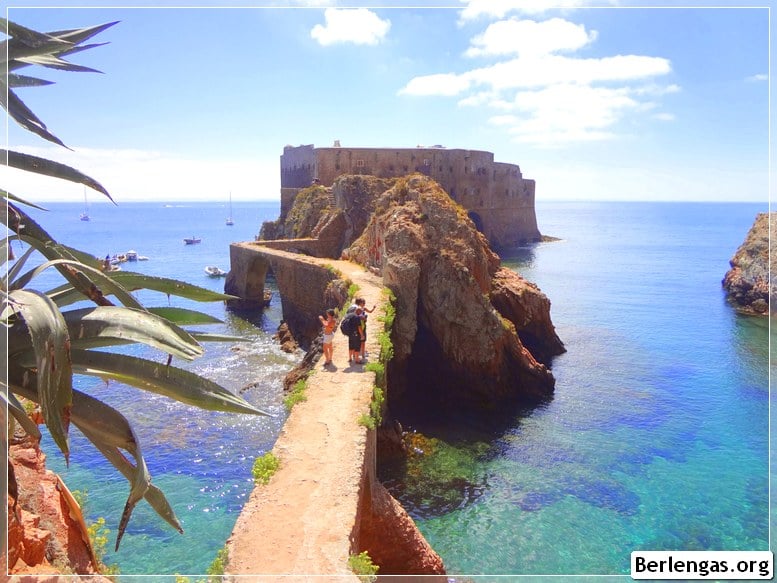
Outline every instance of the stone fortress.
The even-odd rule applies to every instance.
[[[281,174],[281,220],[285,219],[298,192],[316,181],[328,187],[342,174],[370,175],[383,178],[398,177],[417,172],[431,177],[458,203],[465,208],[475,225],[496,249],[540,240],[535,211],[535,181],[523,178],[519,165],[494,161],[493,153],[478,150],[450,149],[441,146],[406,148],[341,147],[337,140],[332,147],[314,147],[314,145],[286,146],[280,158]]]

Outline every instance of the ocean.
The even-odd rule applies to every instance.
[[[493,423],[463,417],[447,428],[430,414],[405,428],[427,434],[411,464],[380,469],[381,478],[411,514],[452,575],[627,575],[632,550],[767,550],[769,542],[769,320],[738,315],[726,302],[720,282],[758,212],[765,212],[767,204],[537,202],[540,232],[561,239],[503,253],[503,263],[537,284],[552,302],[551,317],[568,351],[552,361],[557,390],[549,402]],[[282,353],[271,338],[282,317],[277,292],[268,310],[251,315],[230,312],[220,303],[195,305],[225,322],[206,331],[241,335],[249,342],[206,345],[206,355],[188,367],[238,393],[277,417],[234,416],[200,411],[121,385],[79,377],[76,386],[110,402],[135,424],[154,482],[165,491],[185,528],[184,536],[173,531],[141,503],[136,510],[118,552],[112,552],[116,526],[129,488],[75,430],[72,437],[72,456],[69,469],[47,439],[48,467],[61,474],[71,489],[85,491],[87,520],[104,517],[111,532],[105,563],[119,565],[123,581],[133,575],[157,575],[156,580],[204,573],[225,541],[252,486],[250,470],[254,458],[272,447],[285,417],[281,399],[281,378],[301,357]],[[224,203],[91,205],[92,222],[79,222],[80,204],[50,204],[42,223],[58,240],[100,256],[133,250],[150,258],[132,269],[222,290],[223,280],[206,277],[204,266],[214,264],[228,270],[229,242],[253,239],[262,221],[278,217],[277,203],[234,203],[235,226],[227,227]],[[146,305],[166,305],[169,298],[140,297]],[[201,245],[183,246],[183,237],[202,236]]]

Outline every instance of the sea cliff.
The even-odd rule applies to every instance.
[[[725,274],[722,284],[729,300],[739,311],[747,314],[766,315],[775,313],[774,300],[777,296],[777,286],[770,282],[769,274],[777,272],[777,252],[769,254],[770,232],[777,235],[777,213],[759,213],[741,246],[737,250],[730,261],[730,270]]]

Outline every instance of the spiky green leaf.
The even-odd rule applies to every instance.
[[[15,302],[13,307],[23,319],[30,337],[35,356],[35,367],[37,371],[37,391],[40,397],[41,410],[48,429],[67,460],[69,456],[68,430],[72,405],[72,373],[69,355],[69,339],[65,321],[55,304],[43,294],[34,290],[17,290],[8,295]]]
[[[204,409],[240,413],[272,415],[256,408],[246,401],[213,382],[188,371],[174,367],[131,356],[87,350],[71,350],[73,368],[76,373],[97,376],[101,378],[114,380],[175,399],[181,402]]]

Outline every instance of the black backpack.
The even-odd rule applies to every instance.
[[[350,313],[345,316],[340,325],[340,329],[343,334],[347,336],[351,336],[356,332],[358,325],[358,316],[354,313]]]

